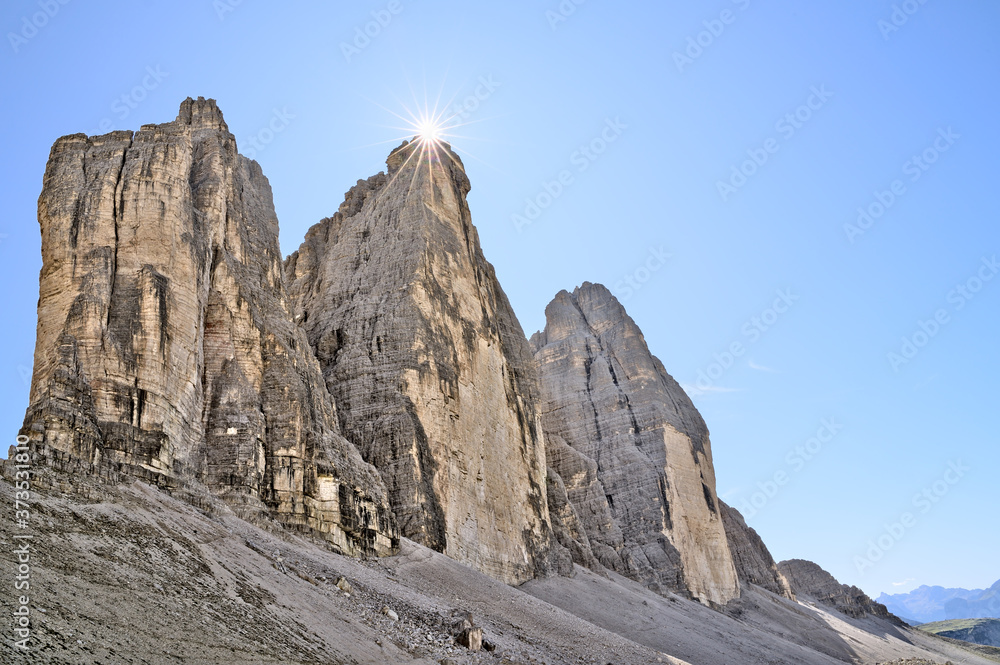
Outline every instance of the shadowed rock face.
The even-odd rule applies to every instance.
[[[799,559],[781,561],[778,565],[780,571],[785,577],[796,596],[808,596],[851,617],[860,618],[869,615],[889,619],[898,624],[904,623],[889,612],[885,606],[872,600],[858,587],[841,584],[829,573],[813,562]]]
[[[311,228],[299,250],[286,259],[285,270],[294,317],[307,334],[337,404],[342,431],[382,473],[402,534],[501,580],[520,584],[544,568],[550,539],[542,433],[537,408],[538,386],[530,348],[490,265],[483,256],[466,200],[470,186],[460,159],[443,143],[432,150],[415,141],[398,147],[388,158],[388,174],[380,173],[352,187],[337,213]]]
[[[391,552],[396,544],[395,528],[379,476],[338,432],[336,411],[304,334],[292,321],[287,306],[271,189],[257,164],[241,156],[214,100],[187,99],[174,122],[94,137],[78,134],[60,138],[52,148],[38,205],[43,252],[33,384],[22,433],[31,438],[38,459],[57,467],[117,478],[123,473],[197,494],[201,485],[234,506],[242,516],[273,515],[286,524],[318,533],[346,552]]]
[[[575,504],[570,499],[564,482],[556,469],[557,467],[570,474],[577,486],[582,484],[578,477],[580,473],[589,474],[591,478],[596,480],[596,466],[586,464],[583,458],[565,443],[558,435],[551,434],[546,437],[547,483],[549,508],[553,532],[559,546],[569,554],[571,561],[601,573],[604,568],[595,556],[586,529]],[[580,492],[576,492],[577,502],[583,510],[594,508],[594,504],[580,498]],[[597,507],[606,506],[603,494],[599,493],[592,498],[599,500]],[[603,544],[605,556],[617,560],[613,551],[609,552],[607,546]],[[588,485],[592,488],[597,487],[597,483],[592,480]],[[606,524],[613,524],[609,517]]]
[[[780,572],[771,554],[755,530],[747,525],[739,511],[720,500],[725,529],[729,546],[739,578],[742,582],[753,584],[790,599],[795,599],[788,582]]]
[[[723,604],[740,595],[737,574],[728,546],[717,496],[707,427],[688,397],[649,351],[637,326],[605,286],[585,283],[571,294],[562,290],[546,308],[546,328],[532,337],[543,393],[542,417],[549,465],[558,473],[588,538],[591,551],[604,566],[627,575],[658,591],[684,590],[705,603]]]

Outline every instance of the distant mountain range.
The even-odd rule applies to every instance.
[[[988,646],[1000,647],[1000,619],[961,619],[930,623],[920,626],[920,630],[942,636]]]
[[[924,585],[906,594],[882,594],[876,601],[883,604],[894,614],[902,618],[912,625],[956,619],[989,618],[1000,618],[1000,579],[987,590],[976,589],[948,588]]]

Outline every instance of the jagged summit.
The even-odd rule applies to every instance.
[[[181,104],[175,123],[194,126],[207,129],[217,129],[224,132],[228,132],[228,127],[225,122],[222,112],[217,105],[216,100],[199,97],[195,100],[188,96]]]
[[[77,133],[52,146],[37,210],[42,242],[36,350],[29,406],[11,459],[0,464],[0,494],[8,505],[24,501],[24,465],[30,463],[30,520],[0,522],[0,539],[30,555],[31,597],[0,594],[2,611],[29,623],[33,650],[44,662],[279,662],[283,663],[574,662],[822,665],[881,662],[902,656],[985,665],[987,660],[897,623],[879,605],[808,562],[784,562],[792,589],[754,529],[717,497],[708,429],[691,402],[649,350],[637,325],[605,287],[590,283],[557,294],[546,310],[547,326],[528,342],[483,252],[465,199],[470,186],[461,161],[444,142],[406,141],[388,156],[388,170],[356,183],[332,216],[311,227],[299,249],[282,264],[270,187],[259,166],[241,155],[214,100],[188,98],[175,121],[92,137]],[[386,556],[377,563],[355,561],[344,554]],[[479,640],[492,654],[463,654]]]
[[[401,178],[408,183],[410,192],[415,193],[423,189],[433,200],[437,195],[435,190],[448,182],[459,191],[462,198],[471,191],[471,184],[467,176],[464,165],[459,155],[452,150],[450,143],[440,140],[424,141],[418,136],[409,141],[405,141],[391,152],[386,160],[390,179]]]
[[[529,345],[491,266],[484,257],[465,197],[471,187],[460,161],[445,144],[433,145],[407,141],[388,156],[389,172],[360,181],[348,192],[337,213],[310,229],[302,246],[285,260],[285,276],[295,320],[305,330],[335,401],[344,434],[383,475],[402,534],[505,581],[520,583],[547,569],[550,543],[543,443],[537,409],[538,387]]]
[[[547,442],[548,465],[563,479],[570,504],[575,507],[595,556],[604,566],[634,578],[655,590],[688,592],[703,602],[721,605],[739,596],[740,588],[716,494],[715,478],[707,427],[687,395],[649,351],[641,332],[606,286],[586,282],[571,293],[562,290],[546,308],[546,329],[531,338],[543,388],[542,420]]]
[[[835,609],[849,617],[862,618],[869,615],[889,620],[897,625],[902,624],[902,620],[890,613],[885,605],[874,601],[859,588],[842,584],[828,572],[814,562],[798,559],[781,561],[778,566],[796,596],[810,598]]]
[[[185,99],[174,122],[92,138],[77,134],[55,142],[39,207],[43,252],[37,359],[25,429],[44,461],[109,477],[135,476],[197,493],[199,487],[229,502],[245,515],[270,515],[328,538],[344,551],[391,552],[400,533],[507,582],[519,583],[550,570],[572,571],[570,561],[625,573],[657,590],[686,592],[708,603],[722,604],[739,593],[737,577],[779,592],[784,589],[762,542],[735,516],[724,521],[717,497],[707,428],[694,406],[648,349],[638,328],[606,287],[588,282],[558,294],[546,309],[547,325],[528,342],[479,244],[466,199],[470,186],[462,161],[446,142],[405,141],[387,156],[387,171],[356,182],[333,215],[310,228],[301,247],[281,264],[270,188],[258,165],[241,156],[214,99]],[[727,539],[742,553],[734,562]]]

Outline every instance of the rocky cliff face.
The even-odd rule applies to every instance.
[[[591,503],[586,498],[582,498],[579,490],[575,491],[576,504],[571,500],[566,486],[556,467],[570,474],[571,481],[578,487],[584,484],[592,490],[599,489],[596,480],[596,465],[588,464],[557,435],[552,434],[546,438],[547,482],[549,509],[557,551],[565,552],[572,561],[600,573],[604,568],[595,556],[584,522],[578,510],[606,509],[606,504],[603,495],[590,497]],[[599,521],[610,529],[616,526],[608,513]],[[614,560],[614,552],[604,545],[604,557]],[[620,529],[616,536],[610,536],[617,543],[621,542]],[[593,515],[587,515],[593,521]],[[587,475],[592,480],[586,481]]]
[[[771,554],[755,530],[747,525],[739,511],[720,500],[725,531],[739,579],[743,582],[761,587],[790,599],[795,599],[788,582],[779,570]]]
[[[78,134],[60,138],[52,148],[38,205],[43,254],[35,360],[30,399],[22,433],[30,438],[38,460],[65,469],[114,477],[127,473],[169,488],[206,487],[245,515],[273,515],[284,523],[320,534],[345,552],[392,552],[396,532],[379,476],[338,433],[336,411],[304,333],[293,323],[287,305],[271,190],[258,165],[240,155],[215,101],[187,99],[174,122],[94,137]]]
[[[885,606],[872,600],[858,587],[841,584],[829,573],[813,562],[799,559],[793,559],[778,563],[779,571],[784,575],[796,596],[806,596],[854,618],[861,618],[868,615],[889,619],[901,625],[901,620],[889,613]]]
[[[327,385],[335,399],[343,432],[382,473],[402,534],[504,581],[519,584],[537,574],[547,559],[550,539],[544,449],[537,406],[538,388],[530,348],[489,263],[484,258],[465,198],[470,186],[460,159],[446,145],[415,142],[399,146],[388,158],[388,172],[357,182],[336,214],[311,228],[302,246],[285,261],[285,272],[294,314],[319,359]]]
[[[589,542],[579,541],[581,550],[587,545],[602,565],[638,580],[653,589],[686,591],[705,603],[723,604],[739,595],[739,584],[718,501],[707,428],[690,399],[650,352],[639,329],[606,287],[585,283],[572,293],[560,292],[546,309],[546,329],[532,337],[542,388],[542,416],[549,466],[559,474]]]

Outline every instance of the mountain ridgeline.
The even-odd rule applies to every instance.
[[[462,162],[446,143],[405,142],[388,156],[387,171],[357,182],[334,214],[312,226],[298,250],[281,262],[271,189],[258,164],[241,156],[214,100],[188,98],[175,121],[91,138],[80,134],[60,138],[52,148],[38,205],[43,255],[34,372],[23,429],[39,464],[112,482],[138,477],[200,506],[221,500],[245,519],[281,523],[349,555],[392,555],[408,538],[510,585],[553,574],[574,575],[574,563],[605,575],[622,574],[661,594],[679,593],[716,608],[738,599],[752,585],[791,599],[794,591],[754,530],[718,498],[708,428],[689,398],[648,348],[638,327],[606,287],[591,283],[557,294],[546,310],[546,328],[527,339],[481,247],[466,200],[470,187]]]
[[[1000,579],[988,589],[974,589],[950,588],[923,585],[908,593],[894,594],[882,594],[877,600],[884,604],[894,613],[914,625],[959,619],[1000,618]]]

